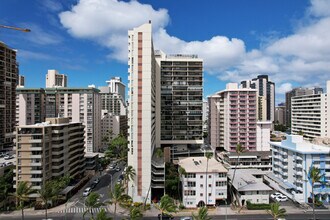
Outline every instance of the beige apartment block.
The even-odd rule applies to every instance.
[[[56,70],[48,70],[48,73],[46,75],[46,88],[66,87],[67,87],[67,75],[61,74]]]
[[[16,127],[16,165],[14,181],[14,189],[20,181],[27,181],[36,190],[40,189],[45,182],[56,177],[61,177],[65,175],[69,175],[73,178],[81,178],[83,175],[85,170],[84,147],[84,126],[79,122],[69,122],[69,118],[46,118],[46,122],[30,125],[24,125]],[[34,198],[38,197],[37,193],[30,196]]]

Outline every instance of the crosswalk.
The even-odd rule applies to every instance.
[[[80,207],[70,207],[72,208],[68,208],[65,210],[66,209],[59,211],[57,212],[59,213],[84,213],[87,209],[88,211],[88,208]],[[99,213],[103,208],[106,212],[110,212],[110,209],[107,207],[101,207],[97,208],[94,208],[92,209],[93,213]]]

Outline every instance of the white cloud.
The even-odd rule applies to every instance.
[[[271,80],[280,85],[277,90],[280,94],[292,87],[293,84],[311,84],[324,81],[330,77],[330,0],[311,0],[311,4],[306,10],[306,16],[302,18],[303,24],[293,30],[293,34],[280,38],[278,34],[274,37],[262,41],[261,47],[246,52],[244,41],[236,38],[229,39],[225,36],[216,36],[203,41],[192,41],[188,42],[177,37],[169,35],[166,30],[170,18],[166,9],[155,10],[152,6],[134,1],[127,2],[114,0],[81,0],[69,10],[59,14],[61,23],[68,31],[74,37],[92,40],[111,49],[108,57],[127,63],[127,31],[152,19],[155,49],[160,49],[167,53],[182,53],[197,54],[204,59],[205,69],[208,73],[216,74],[219,79],[229,81],[238,81],[255,77],[258,74],[268,74]]]
[[[293,89],[291,88],[293,88],[291,83],[284,83],[280,85],[276,85],[276,92],[280,94],[284,94],[289,91]]]

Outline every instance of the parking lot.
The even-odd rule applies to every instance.
[[[11,165],[15,165],[16,163],[16,155],[14,154],[8,154],[12,156],[12,158],[10,159],[5,159],[5,157],[1,155],[0,158],[0,167],[4,167],[8,165],[8,164]]]

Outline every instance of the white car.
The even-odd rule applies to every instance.
[[[280,196],[283,196],[283,194],[277,192],[272,194],[269,196],[273,199],[275,199]]]
[[[93,182],[93,183],[98,184],[100,181],[99,177],[98,179],[97,177]]]
[[[283,202],[288,200],[287,196],[281,195],[283,196],[279,196],[274,199],[279,202]]]
[[[11,155],[7,155],[5,156],[4,157],[5,160],[7,160],[15,158]]]
[[[92,190],[91,186],[90,188],[89,186],[88,189],[87,187],[83,193],[84,198],[85,197],[89,195]]]

